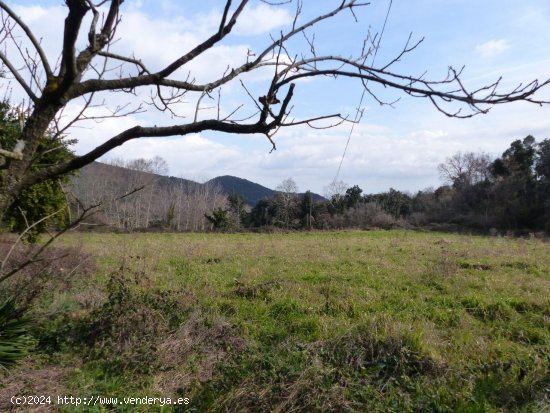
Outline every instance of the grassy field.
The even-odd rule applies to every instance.
[[[72,395],[189,397],[189,405],[178,408],[143,406],[64,407],[61,411],[322,412],[542,412],[550,411],[550,244],[536,240],[465,236],[407,231],[282,233],[278,234],[79,234],[63,238],[64,245],[81,245],[96,265],[90,274],[59,282],[46,293],[35,307],[37,351],[4,385],[4,389],[39,390]]]

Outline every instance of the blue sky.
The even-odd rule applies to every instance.
[[[543,0],[514,1],[510,0],[395,0],[376,61],[380,65],[400,52],[411,31],[414,39],[426,38],[421,45],[394,67],[394,71],[405,74],[422,74],[426,69],[432,78],[444,77],[448,66],[465,67],[464,80],[472,87],[494,81],[502,74],[504,87],[515,87],[518,82],[550,78],[550,2]],[[413,191],[440,184],[436,166],[457,151],[484,151],[492,155],[502,154],[512,140],[531,134],[540,139],[550,137],[550,108],[519,103],[495,108],[488,115],[466,120],[448,119],[424,100],[405,97],[393,91],[376,88],[384,99],[402,98],[395,108],[381,107],[371,99],[364,100],[365,115],[353,133],[339,178],[350,185],[359,185],[368,193],[390,188]],[[161,156],[167,160],[172,175],[204,180],[226,174],[238,176],[272,187],[291,176],[301,190],[310,189],[321,194],[334,177],[350,130],[350,124],[327,130],[315,130],[302,127],[282,130],[275,138],[278,150],[269,154],[271,146],[265,137],[225,135],[211,132],[191,136],[133,141],[116,150],[108,156],[128,158]],[[122,6],[122,20],[114,50],[121,52],[132,51],[153,67],[160,67],[215,30],[224,1],[128,0]],[[272,8],[257,0],[250,3],[249,10],[232,34],[218,47],[190,68],[197,79],[206,80],[222,74],[225,68],[245,59],[247,48],[256,51],[269,42],[269,34],[277,34],[291,23],[295,5]],[[314,29],[318,51],[347,56],[359,53],[366,31],[380,32],[389,0],[375,0],[358,12],[358,24],[348,12]],[[318,79],[297,84],[293,114],[299,118],[337,112],[353,115],[361,97],[361,84],[347,80]],[[24,0],[10,3],[43,40],[44,47],[54,62],[60,47],[62,22],[66,12],[62,1],[42,1]],[[121,119],[115,119],[73,130],[71,137],[78,138],[77,151],[83,153],[121,130],[136,124],[171,124],[179,121],[153,112]],[[247,99],[236,82],[223,90],[223,110],[229,112]],[[304,0],[303,19],[333,8],[339,0]],[[264,73],[245,78],[250,91],[259,96],[265,93],[270,76]],[[109,104],[135,103],[139,97],[117,97],[109,94],[106,99]],[[304,49],[305,45],[302,39],[289,45],[293,53]],[[192,98],[182,112],[189,115],[195,107]],[[539,95],[550,100],[550,89]],[[205,118],[213,114],[204,109],[200,114]],[[79,110],[77,104],[67,112]]]

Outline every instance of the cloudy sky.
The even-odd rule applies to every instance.
[[[394,70],[402,74],[419,75],[427,71],[427,76],[438,80],[446,75],[448,66],[465,67],[463,78],[467,86],[475,88],[503,77],[503,88],[514,88],[520,82],[550,78],[550,2],[546,0],[394,0],[375,64],[382,66],[400,52],[411,32],[414,39],[425,39],[420,46],[395,66]],[[359,184],[367,193],[387,190],[391,187],[402,190],[415,191],[440,184],[436,169],[438,164],[457,151],[483,151],[495,156],[503,152],[512,140],[531,134],[540,140],[550,136],[550,107],[519,103],[493,108],[489,114],[465,120],[448,119],[425,100],[402,96],[394,91],[375,88],[381,98],[389,101],[401,97],[395,107],[382,106],[367,97],[363,103],[364,116],[353,132],[338,179],[352,185]],[[204,180],[220,175],[232,175],[245,178],[273,188],[286,178],[293,177],[301,191],[310,189],[321,194],[335,177],[350,131],[350,124],[345,124],[331,129],[287,128],[274,137],[278,149],[270,154],[271,145],[264,135],[238,136],[210,132],[182,137],[142,139],[127,143],[105,157],[131,158],[161,156],[168,162],[171,175]],[[213,33],[219,24],[224,1],[128,0],[122,6],[122,17],[113,51],[136,55],[155,70],[167,64]],[[270,6],[258,0],[252,0],[230,37],[178,73],[182,78],[190,75],[198,81],[212,80],[246,60],[247,54],[257,52],[270,42],[270,38],[287,29],[294,18],[295,3],[283,6]],[[357,12],[358,23],[350,13],[345,13],[311,30],[318,52],[348,56],[357,55],[368,32],[380,32],[390,0],[373,0],[370,5]],[[347,80],[318,79],[297,84],[292,115],[299,119],[331,113],[354,116],[361,97],[361,83]],[[178,119],[152,111],[123,118],[85,124],[72,130],[72,137],[77,139],[76,152],[84,153],[118,132],[135,125],[163,125],[192,122],[196,106],[196,96],[190,96],[176,108],[186,118]],[[51,61],[55,62],[61,46],[62,26],[66,11],[62,0],[20,0],[9,3],[41,39]],[[221,112],[228,113],[244,102],[239,113],[244,117],[254,109],[238,81],[222,90]],[[304,0],[301,21],[339,5],[340,0]],[[251,93],[260,97],[269,87],[270,71],[264,70],[243,79]],[[134,105],[149,95],[150,91],[140,91],[137,96],[104,95],[97,100],[114,107],[128,103]],[[215,102],[203,99],[199,120],[216,116]],[[290,44],[291,53],[308,52],[307,44],[303,38]],[[76,113],[82,103],[76,101],[65,114]],[[13,82],[12,99],[20,96]],[[550,89],[538,96],[550,100]],[[95,111],[101,115],[105,109],[98,107]]]

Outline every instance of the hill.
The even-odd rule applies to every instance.
[[[248,205],[253,206],[257,204],[257,202],[263,199],[272,197],[277,191],[273,190],[261,185],[242,178],[228,175],[212,178],[211,180],[206,183],[218,184],[224,192],[229,195],[236,194],[242,195]],[[317,193],[312,193],[313,201],[320,201],[326,199]]]
[[[122,194],[136,187],[138,183],[147,184],[154,181],[156,188],[168,191],[178,189],[182,189],[187,192],[199,192],[207,187],[212,188],[218,186],[225,195],[241,194],[248,205],[254,207],[259,200],[272,197],[277,191],[246,179],[227,175],[214,178],[202,184],[191,180],[177,177],[160,175],[97,162],[93,162],[82,169],[77,176],[72,179],[76,192],[80,195],[85,197],[83,192],[88,192],[89,188],[93,187],[97,188],[101,182],[104,189],[113,194]],[[313,193],[313,201],[324,200],[323,196]]]
[[[217,184],[222,188],[223,192],[229,195],[233,195],[235,194],[242,195],[248,205],[254,206],[259,200],[272,197],[275,193],[275,191],[259,184],[250,181],[246,179],[240,178],[233,176],[226,175],[211,179],[208,183]]]

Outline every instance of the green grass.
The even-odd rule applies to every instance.
[[[480,237],[401,231],[283,233],[279,234],[97,234],[71,235],[62,241],[69,245],[79,240],[96,259],[97,271],[93,277],[79,278],[69,287],[47,293],[36,307],[38,351],[49,358],[49,362],[71,370],[64,385],[71,394],[186,396],[192,401],[183,411],[427,412],[543,412],[550,408],[550,244],[537,240]],[[113,411],[161,411],[159,407],[136,409],[113,407]]]

